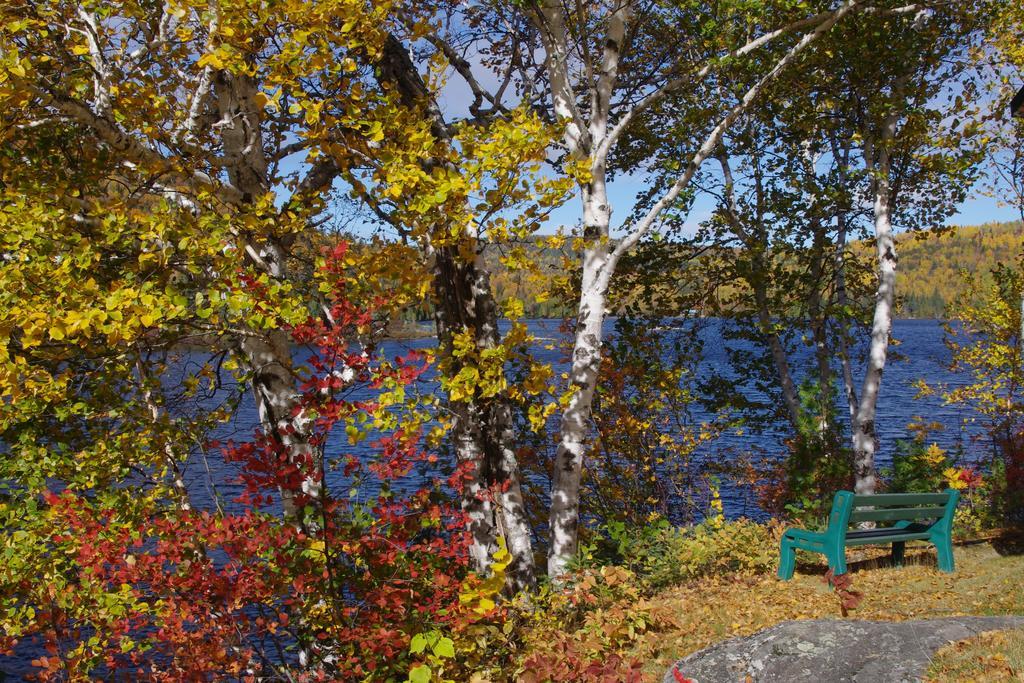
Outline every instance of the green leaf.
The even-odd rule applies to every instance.
[[[450,658],[455,658],[454,644],[451,638],[443,637],[434,645],[433,650],[434,654],[439,657]]]
[[[432,675],[431,669],[428,666],[420,664],[410,670],[408,680],[412,683],[429,683],[431,679]]]

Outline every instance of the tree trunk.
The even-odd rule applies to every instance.
[[[800,433],[800,402],[789,364],[787,354],[772,321],[767,289],[768,260],[765,253],[768,248],[769,238],[764,219],[764,192],[759,158],[754,160],[756,197],[754,223],[754,233],[747,229],[740,218],[740,209],[735,197],[735,185],[727,147],[723,143],[716,154],[722,168],[724,183],[724,195],[727,205],[730,224],[751,258],[751,266],[745,278],[753,293],[758,323],[768,345],[782,392],[784,404],[795,435]]]
[[[292,372],[290,340],[285,331],[269,331],[266,336],[246,335],[241,339],[240,348],[244,360],[253,372],[252,389],[260,422],[263,432],[277,441],[285,451],[289,460],[304,472],[300,491],[311,498],[318,498],[320,493],[319,469],[315,452],[309,441],[308,426],[300,415],[296,416],[295,411],[299,404],[299,397]],[[285,516],[298,526],[305,526],[301,508],[295,501],[294,491],[281,489],[282,503]]]
[[[484,401],[473,399],[449,402],[454,419],[453,435],[457,461],[468,470],[461,502],[473,539],[471,554],[478,571],[487,572],[499,537],[503,535],[512,560],[506,571],[509,581],[508,590],[516,591],[533,585],[535,578],[531,534],[521,492],[521,476],[513,447],[512,412],[508,397],[503,393]],[[496,347],[500,341],[497,325],[497,309],[490,286],[488,273],[482,266],[482,258],[467,262],[454,248],[445,246],[434,252],[434,289],[437,306],[435,315],[441,358],[449,365],[448,372],[456,375],[461,368],[453,355],[453,338],[461,330],[472,330],[478,349],[483,350]]]
[[[880,149],[874,185],[875,194],[874,211],[875,244],[878,263],[878,283],[867,365],[853,432],[855,492],[859,494],[870,494],[874,492],[876,481],[874,461],[877,444],[875,424],[877,402],[887,355],[892,321],[892,311],[894,302],[897,259],[891,221],[891,192],[889,174],[888,154],[884,147]],[[887,144],[891,136],[881,142]]]
[[[512,443],[514,439],[512,410],[507,399],[491,403],[488,424],[494,433],[486,442],[493,445],[495,452],[490,458],[493,465],[493,472],[498,499],[497,518],[499,528],[503,530],[511,560],[506,570],[507,590],[514,592],[532,587],[537,583],[531,530],[522,492],[521,473]]]
[[[826,270],[826,247],[827,230],[823,221],[816,217],[811,217],[810,222],[812,241],[810,252],[809,285],[807,316],[812,335],[812,339],[817,366],[818,400],[818,433],[824,435],[829,429],[831,390],[831,368],[827,337],[827,310],[824,278]],[[809,139],[801,143],[803,168],[807,178],[816,178],[815,154]],[[813,207],[817,203],[814,191],[804,193],[809,205]]]
[[[819,397],[818,429],[820,434],[828,433],[831,412],[832,388],[832,371],[827,336],[827,324],[828,314],[824,305],[824,279],[826,254],[825,245],[826,232],[823,224],[816,219],[813,223],[813,239],[811,253],[812,260],[810,278],[811,290],[808,301],[808,317],[811,328],[817,366]]]
[[[858,400],[854,381],[849,348],[849,324],[846,319],[848,299],[846,287],[846,245],[848,232],[845,214],[841,212],[837,216],[837,234],[835,260],[836,284],[836,302],[844,317],[837,333],[844,393],[849,413],[852,433],[857,431],[856,423],[858,404]]]
[[[267,331],[255,330],[241,336],[237,344],[241,356],[253,373],[252,389],[261,426],[265,434],[278,440],[290,461],[304,473],[300,491],[313,498],[319,498],[321,487],[317,454],[309,442],[309,425],[301,413],[297,413],[299,394],[293,373],[290,337],[285,330],[276,329]],[[240,201],[244,205],[261,197],[269,190],[268,165],[264,151],[261,128],[261,107],[254,101],[259,89],[251,77],[219,70],[213,80],[216,112],[219,119],[216,127],[220,134],[229,182],[241,193]],[[285,281],[288,277],[284,250],[270,239],[259,245],[249,245],[240,237],[240,247],[256,266],[278,281]],[[298,526],[306,526],[292,490],[280,489],[285,517]]]
[[[591,411],[601,360],[602,332],[609,279],[613,266],[605,239],[599,236],[607,234],[610,214],[602,183],[597,191],[591,190],[584,199],[585,236],[590,239],[584,255],[579,314],[576,326],[570,377],[572,395],[562,415],[559,440],[554,463],[549,521],[550,543],[548,559],[548,576],[555,581],[564,574],[577,548],[582,467],[590,429]]]
[[[488,572],[499,535],[504,536],[512,560],[506,570],[508,591],[517,591],[535,584],[535,569],[530,528],[521,493],[521,477],[513,446],[512,409],[509,397],[503,392],[484,401],[474,398],[463,401],[450,401],[450,409],[454,417],[453,438],[457,461],[466,467],[467,478],[461,502],[473,540],[471,554],[477,571]],[[466,249],[460,250],[460,245],[432,245],[430,235],[425,238],[423,247],[434,259],[433,285],[440,358],[451,364],[457,363],[453,356],[453,336],[464,329],[470,331],[479,350],[494,348],[500,343],[497,309],[477,235],[466,233],[460,235]],[[433,135],[450,143],[448,129],[404,45],[394,35],[389,35],[384,46],[378,74],[379,81],[396,87],[404,106],[414,110],[421,109],[431,123]],[[437,226],[443,234],[450,235],[450,225]],[[466,250],[476,255],[472,260],[464,257]],[[453,364],[449,372],[457,373],[461,367]]]
[[[759,324],[768,344],[780,384],[787,413],[795,433],[799,436],[801,407],[799,396],[793,379],[786,352],[774,326],[768,304],[765,279],[761,274],[766,266],[763,255],[755,257],[755,270],[761,271],[752,275],[750,283],[754,292]],[[760,248],[755,246],[755,250]]]

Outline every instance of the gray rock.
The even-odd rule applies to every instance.
[[[949,643],[962,640],[983,632],[1024,626],[1024,617],[955,617],[942,619],[909,621],[899,623],[849,620],[812,620],[783,622],[748,637],[728,640],[687,656],[675,665],[684,676],[700,683],[742,683],[749,678],[758,683],[797,683],[806,681],[817,683],[897,683],[920,680],[937,649]],[[677,683],[671,668],[665,676],[664,683]]]

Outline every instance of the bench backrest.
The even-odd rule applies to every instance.
[[[893,523],[935,520],[925,526],[942,525],[951,525],[956,506],[959,499],[959,492],[952,488],[940,493],[905,493],[857,495],[849,491],[836,492],[829,518],[827,533],[836,538],[844,540],[848,526],[865,521],[891,522]]]
[[[918,493],[857,495],[853,496],[853,507],[848,522],[853,523],[865,521],[889,522],[940,519],[945,515],[951,498],[957,491],[950,489],[941,493]]]

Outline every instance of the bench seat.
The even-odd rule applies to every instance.
[[[845,547],[891,543],[894,564],[902,564],[906,541],[922,540],[931,542],[937,549],[939,570],[947,572],[954,571],[951,534],[953,517],[960,493],[952,488],[944,492],[928,494],[891,494],[857,495],[848,491],[839,491],[835,496],[826,529],[819,531],[792,528],[785,530],[780,543],[780,561],[778,576],[786,581],[792,577],[795,567],[795,551],[799,549],[824,554],[831,569],[838,575],[846,572]],[[892,526],[869,529],[849,528],[859,523],[876,521],[894,522]]]
[[[880,529],[849,531],[846,536],[846,546],[870,545],[881,543],[915,540],[927,540],[931,537],[928,531],[914,530],[896,530],[888,528]]]

